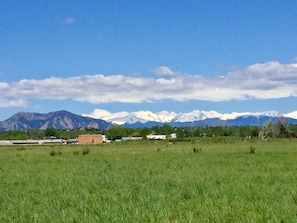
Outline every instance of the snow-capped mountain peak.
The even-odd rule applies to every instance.
[[[284,114],[284,117],[297,119],[297,111],[293,111],[295,112],[289,112],[291,113]]]
[[[221,114],[215,111],[205,111],[193,110],[192,112],[186,113],[180,113],[171,121],[180,122],[191,122],[199,120],[204,120],[208,118],[218,118],[222,115]]]
[[[153,121],[166,123],[167,122],[171,122],[174,117],[176,117],[176,113],[173,112],[163,111],[156,113],[154,113],[150,111],[140,111],[136,112],[132,112],[133,115],[141,119],[143,119],[149,121]]]
[[[283,114],[277,111],[252,112],[235,112],[222,114],[216,111],[206,111],[194,110],[190,112],[186,113],[180,113],[176,114],[175,112],[163,111],[155,113],[150,111],[145,111],[127,112],[125,111],[112,113],[108,111],[101,109],[96,109],[90,114],[83,114],[81,115],[93,118],[100,119],[120,125],[125,124],[141,123],[145,123],[150,121],[163,123],[176,122],[190,122],[199,121],[203,120],[208,119],[218,118],[222,120],[233,120],[239,117],[246,116],[254,116],[258,117],[261,116],[276,117],[283,116],[289,118],[293,118],[297,119],[297,111],[292,112],[285,114]]]
[[[82,116],[91,117],[99,119],[101,119],[117,124],[121,125],[126,123],[130,124],[138,122],[143,123],[150,121],[160,122],[164,123],[169,122],[177,115],[173,112],[163,111],[156,113],[154,113],[150,111],[141,111],[133,112],[129,113],[124,111],[122,112],[111,113],[105,110],[101,109],[96,109],[90,114],[82,114]]]

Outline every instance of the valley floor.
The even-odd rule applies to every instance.
[[[196,138],[186,141],[128,141],[94,146],[68,145],[0,146],[0,207],[1,211],[0,222],[187,222],[297,222],[297,180],[296,176],[297,168],[297,139],[278,139],[263,141],[257,139],[219,138],[205,138]]]

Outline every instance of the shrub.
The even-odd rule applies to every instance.
[[[77,155],[81,152],[78,150],[74,150],[73,153],[73,155]]]
[[[50,152],[50,156],[61,155],[62,155],[62,152],[60,151],[51,150]]]
[[[195,153],[202,152],[202,148],[197,148],[199,147],[195,148],[197,147],[193,147],[193,152]]]
[[[251,146],[250,147],[250,152],[248,153],[253,154],[255,153],[255,147]]]
[[[58,154],[57,153],[55,150],[51,150],[50,152],[50,156],[54,156]]]
[[[84,156],[85,155],[88,155],[90,151],[90,149],[88,148],[84,148],[82,152]]]
[[[22,150],[26,150],[26,148],[24,147],[18,147],[17,150],[21,151]]]

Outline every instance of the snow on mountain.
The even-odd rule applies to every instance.
[[[276,117],[283,116],[283,114],[277,111],[265,111],[267,112],[262,112],[261,115],[269,116],[272,117]]]
[[[148,121],[144,119],[140,119],[132,114],[125,111],[113,113],[110,112],[102,109],[96,109],[90,114],[82,114],[82,116],[96,118],[96,119],[100,119],[120,125],[127,123],[132,124],[130,123],[140,122],[144,123]]]
[[[173,112],[163,111],[156,113],[154,113],[150,111],[141,111],[133,112],[129,113],[124,111],[121,112],[111,113],[108,111],[101,109],[96,109],[90,114],[82,114],[82,116],[91,117],[93,118],[105,120],[112,123],[121,125],[125,123],[129,123],[130,124],[138,122],[143,123],[150,121],[163,122],[161,123],[170,122],[176,115],[177,114]]]
[[[139,111],[137,112],[132,112],[131,114],[140,119],[143,119],[148,121],[163,122],[161,123],[171,122],[174,117],[176,117],[176,113],[173,112],[163,111],[156,113],[154,113],[150,111]]]
[[[277,117],[283,115],[277,111],[266,111],[264,112],[253,112],[255,113],[249,112],[240,112],[242,113],[235,112],[223,114],[220,118],[222,120],[231,120],[235,119],[239,117],[246,116],[255,116],[257,117],[262,116]]]
[[[234,112],[230,113],[222,114],[221,117],[218,117],[222,120],[233,120],[239,117],[244,116],[248,116],[252,114],[253,113],[248,112],[244,112],[240,113],[236,112]]]
[[[142,123],[146,123],[147,121],[147,120],[139,118],[133,115],[129,115],[131,114],[117,118],[108,119],[108,121],[113,123],[114,124],[122,125],[126,123],[131,124],[138,122]]]
[[[297,111],[293,111],[295,112],[291,112],[283,115],[284,117],[297,119]]]
[[[208,118],[220,118],[222,114],[219,113],[215,111],[204,111],[194,110],[194,111],[187,113],[181,113],[177,115],[177,116],[172,119],[172,121],[177,122],[191,122],[199,120],[204,120]]]
[[[150,111],[145,111],[129,112],[131,113],[125,111],[113,113],[102,109],[96,109],[90,114],[83,114],[81,115],[93,118],[100,119],[117,124],[121,125],[126,123],[128,124],[132,124],[137,122],[144,123],[151,121],[163,123],[174,122],[190,122],[203,120],[211,118],[218,118],[222,120],[233,120],[239,117],[255,116],[257,117],[262,116],[277,117],[282,116],[290,118],[294,118],[297,119],[297,111],[289,113],[284,115],[277,111],[251,112],[235,112],[222,114],[216,111],[207,111],[193,110],[192,112],[184,113],[179,113],[177,114],[173,112],[163,111],[155,113]]]

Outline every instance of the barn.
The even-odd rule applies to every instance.
[[[86,134],[82,135],[78,135],[78,144],[100,144],[104,142],[104,138],[103,135],[99,134]]]

